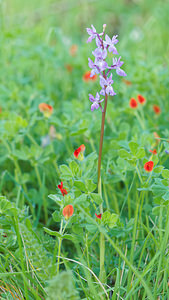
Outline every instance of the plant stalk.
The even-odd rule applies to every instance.
[[[98,195],[99,193],[101,197],[102,196],[102,192],[101,177],[101,165],[102,151],[104,134],[105,116],[106,116],[107,102],[108,95],[106,93],[105,95],[105,100],[104,109],[102,112],[101,132],[100,137],[99,155],[98,160]],[[104,236],[101,232],[100,234],[100,275],[99,275],[101,282],[105,282],[106,276],[105,268],[104,264],[105,256],[105,241]],[[100,208],[100,212],[102,215],[103,211],[103,207],[101,203]]]

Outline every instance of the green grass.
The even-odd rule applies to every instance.
[[[168,22],[169,7],[167,1],[131,1],[127,0],[113,1],[57,1],[51,0],[31,1],[4,1],[0,0],[0,108],[0,183],[0,261],[0,299],[7,299],[46,300],[75,299],[98,299],[165,300],[169,299],[169,169],[169,157],[164,150],[169,150],[168,113],[169,109],[168,94],[168,63],[169,59]],[[118,50],[124,62],[124,68],[131,85],[126,85],[122,79],[114,76],[114,88],[117,95],[108,99],[102,163],[102,199],[97,194],[97,165],[101,120],[100,111],[90,112],[89,93],[95,94],[99,89],[99,81],[85,83],[82,78],[84,73],[88,70],[88,58],[94,49],[94,44],[86,44],[87,37],[86,28],[93,24],[100,33],[105,22],[108,35],[119,34]],[[100,232],[105,241],[105,262],[106,280],[100,281]],[[135,111],[129,107],[129,99],[136,96],[141,93],[146,99],[146,104]],[[42,101],[53,106],[54,111],[50,119],[45,119],[37,107]],[[67,224],[62,216],[62,208],[68,204],[73,204],[74,214]],[[84,143],[86,148],[84,161],[80,162],[74,159],[73,151]],[[42,138],[47,137],[51,125],[55,127],[56,135],[46,147],[42,147]],[[144,163],[150,159],[154,161],[154,171],[149,174],[144,171]],[[69,193],[63,199],[57,187],[61,179]],[[95,212],[99,214],[99,206],[102,201],[104,213],[102,221],[95,218]],[[161,107],[161,113],[158,117],[152,110],[155,103]],[[71,57],[70,48],[75,43],[78,47],[77,54]],[[157,155],[151,156],[149,149],[157,148]],[[155,131],[161,138],[158,143],[154,136]],[[68,64],[72,66],[72,73],[65,68]]]

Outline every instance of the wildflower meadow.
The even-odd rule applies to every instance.
[[[40,0],[29,1],[13,0],[0,0],[0,162],[0,299],[39,300],[107,300],[169,300],[169,74],[168,70],[169,54],[168,32],[169,20],[169,0],[104,0]]]

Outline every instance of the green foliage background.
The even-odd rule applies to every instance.
[[[169,78],[168,74],[169,48],[168,35],[169,17],[169,2],[165,0],[131,0],[77,1],[31,0],[27,1],[15,0],[0,0],[0,106],[2,110],[0,114],[0,193],[2,197],[0,203],[0,295],[1,299],[13,299],[17,296],[21,299],[52,299],[65,299],[63,281],[68,281],[66,294],[69,299],[105,299],[105,291],[86,267],[99,276],[99,231],[104,232],[106,240],[106,260],[107,282],[106,290],[110,299],[168,299],[169,257],[168,253],[169,173],[169,160],[165,150],[169,149],[168,139],[169,135],[169,105],[168,96]],[[86,28],[93,24],[100,33],[105,22],[107,32],[111,37],[114,33],[119,35],[118,51],[122,57],[127,78],[133,84],[128,87],[122,79],[114,76],[114,86],[117,96],[109,99],[103,153],[103,163],[102,170],[104,209],[103,225],[95,220],[94,214],[102,200],[98,196],[95,191],[97,180],[97,157],[99,142],[101,115],[98,110],[91,114],[88,93],[97,93],[100,81],[85,83],[82,78],[88,67],[88,58],[94,49],[94,43],[86,44],[87,37]],[[55,246],[55,238],[44,233],[43,226],[58,233],[63,209],[57,204],[63,201],[56,187],[61,177],[70,193],[63,204],[75,203],[75,215],[70,222],[62,244],[62,254],[65,258],[60,266],[61,272],[56,275],[56,260],[53,256]],[[129,107],[129,100],[140,93],[146,98],[146,104],[139,112],[140,119]],[[153,157],[155,165],[152,178],[144,172],[144,163],[150,159],[149,148],[156,147],[158,155]],[[82,144],[86,146],[86,157],[85,164],[74,164],[73,151]],[[53,106],[54,112],[47,121],[39,111],[38,106],[43,101]],[[55,126],[57,137],[46,147],[41,146],[42,138],[48,134],[51,125]],[[154,104],[159,105],[162,111],[159,117],[155,115],[152,108]],[[70,56],[70,47],[75,44],[78,46],[77,56]],[[157,132],[162,139],[158,145],[152,132]],[[71,73],[65,68],[69,63],[73,69]],[[60,290],[54,292],[53,286],[60,286]],[[76,260],[70,262],[67,258]]]

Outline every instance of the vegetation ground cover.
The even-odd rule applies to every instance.
[[[0,66],[0,211],[0,299],[7,299],[147,299],[169,299],[169,147],[168,55],[169,51],[168,34],[168,20],[169,8],[168,1],[137,0],[103,1],[57,1],[51,0],[31,1],[0,1]],[[86,28],[93,24],[100,33],[105,22],[107,33],[111,36],[118,34],[118,50],[124,61],[124,67],[127,77],[121,78],[113,73],[114,87],[117,95],[108,99],[102,159],[102,197],[97,192],[97,168],[101,121],[101,114],[99,110],[91,112],[89,94],[96,95],[99,89],[99,77],[90,80],[89,74],[88,57],[92,56],[93,44],[86,44],[87,37]],[[104,237],[105,243],[104,277],[100,276],[100,236]],[[48,118],[38,109],[41,102],[52,106],[52,114]],[[73,153],[81,145],[85,145],[84,160],[79,160]],[[153,169],[149,173],[146,164],[149,160],[153,162]],[[67,205],[73,205],[73,211],[63,211]],[[139,102],[138,94],[145,98],[144,104]],[[103,204],[103,213],[101,219],[99,206]],[[63,188],[68,192],[63,197]],[[62,181],[64,187],[58,188]]]

